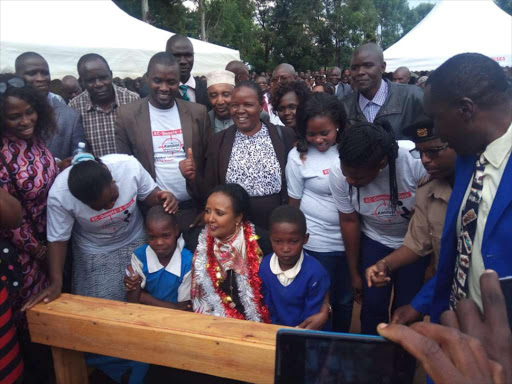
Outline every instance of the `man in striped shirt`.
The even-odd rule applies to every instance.
[[[78,61],[77,68],[82,86],[85,91],[71,101],[68,105],[75,109],[81,114],[85,133],[87,140],[90,145],[93,154],[98,157],[117,152],[116,148],[114,130],[114,125],[117,114],[117,110],[120,105],[127,104],[140,98],[137,94],[126,89],[115,85],[112,81],[112,72],[107,62],[102,56],[93,53],[82,56]]]
[[[378,123],[383,120],[387,120],[393,128],[396,139],[404,139],[402,130],[414,122],[423,112],[423,92],[416,86],[394,83],[382,78],[386,68],[382,49],[374,43],[370,43],[360,46],[355,50],[351,60],[351,76],[353,80],[353,88],[357,91],[342,99],[350,124],[354,124],[365,121]]]

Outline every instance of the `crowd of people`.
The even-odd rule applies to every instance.
[[[512,260],[507,252],[511,214],[512,84],[496,62],[480,54],[457,54],[427,76],[414,78],[405,66],[387,75],[382,49],[372,42],[355,49],[349,67],[297,73],[291,64],[280,63],[270,75],[250,73],[243,62],[233,62],[202,77],[193,77],[194,51],[189,38],[175,34],[149,61],[146,74],[139,79],[115,79],[106,59],[95,53],[84,54],[77,63],[78,79],[66,75],[58,85],[61,96],[51,91],[50,68],[44,57],[34,51],[21,54],[15,61],[15,74],[0,74],[0,136],[2,140],[0,172],[1,275],[0,382],[42,383],[51,378],[51,357],[44,347],[30,342],[25,311],[40,302],[49,303],[65,291],[81,295],[191,311],[196,313],[319,330],[349,332],[354,301],[361,304],[361,333],[381,334],[401,344],[421,361],[435,382],[504,382],[512,379],[512,339],[497,278],[512,275]],[[86,360],[117,382],[143,383],[148,365],[91,354]],[[427,315],[438,325],[415,323]],[[485,338],[493,327],[500,336]],[[477,373],[467,369],[477,359]]]

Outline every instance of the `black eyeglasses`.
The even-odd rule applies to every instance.
[[[420,150],[415,148],[409,151],[413,158],[420,159],[421,159],[422,155],[425,155],[431,159],[431,160],[436,159],[441,151],[449,147],[448,143],[446,145],[439,147],[435,147],[427,149],[423,151]]]
[[[17,88],[21,88],[25,86],[25,83],[23,79],[18,77],[14,77],[5,82],[0,83],[0,94],[2,94],[6,92],[8,88],[12,87]]]

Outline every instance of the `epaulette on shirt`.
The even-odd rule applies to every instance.
[[[433,180],[435,180],[429,176],[431,175],[428,175],[424,177],[419,181],[417,189],[418,188],[420,188],[424,186]]]

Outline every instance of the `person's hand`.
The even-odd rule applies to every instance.
[[[397,324],[408,325],[418,321],[421,321],[423,317],[423,314],[414,309],[411,305],[405,305],[398,308],[393,312],[391,320],[391,324]]]
[[[157,193],[157,197],[158,201],[162,203],[164,209],[167,213],[172,214],[176,213],[178,209],[178,202],[176,198],[171,192],[167,191],[158,191]]]
[[[73,157],[69,157],[60,161],[57,165],[60,171],[62,171],[71,165]]]
[[[130,276],[125,275],[124,279],[124,283],[126,291],[129,292],[134,291],[140,288],[142,280],[142,277],[137,274],[133,269],[131,265],[130,264],[127,268],[128,272],[129,272]]]
[[[507,383],[512,383],[512,334],[508,320],[505,299],[502,293],[498,275],[493,270],[487,270],[480,276],[480,285],[483,310],[483,316],[475,303],[471,300],[462,300],[458,303],[455,311],[445,311],[441,317],[442,324],[459,329],[463,333],[474,337],[480,341],[488,355],[491,359],[501,364],[503,368]]]
[[[195,178],[196,173],[196,169],[195,162],[193,156],[192,148],[189,148],[186,153],[186,159],[183,160],[179,162],[179,167],[180,171],[184,178],[189,179],[187,180],[193,181]]]
[[[365,272],[368,288],[373,286],[378,287],[382,287],[387,285],[392,279],[388,276],[388,269],[385,263],[382,260],[367,268]]]
[[[359,304],[361,304],[363,296],[363,284],[362,279],[359,274],[351,274],[351,283],[353,291],[354,296],[354,300]]]
[[[322,330],[327,322],[328,320],[328,311],[321,311],[309,317],[297,326],[297,328],[307,329],[314,330]]]
[[[190,228],[192,228],[201,227],[205,225],[204,216],[204,210],[200,212],[189,227]]]
[[[188,301],[180,302],[179,301],[176,305],[176,309],[182,310],[185,311],[192,311],[192,303],[189,299]]]
[[[505,378],[503,368],[499,363],[490,359],[480,341],[453,328],[431,323],[419,322],[409,327],[397,324],[379,324],[377,330],[380,335],[394,342],[398,343],[418,360],[436,384],[478,384],[505,383]]]
[[[36,295],[30,298],[23,306],[21,310],[26,311],[34,306],[38,303],[42,301],[46,304],[58,298],[62,291],[62,282],[58,283],[53,283],[43,290]]]

